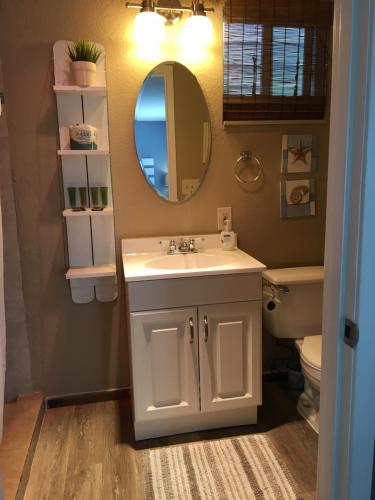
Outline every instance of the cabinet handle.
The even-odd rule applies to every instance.
[[[208,325],[208,321],[207,316],[204,316],[204,341],[207,342],[208,340],[209,330]]]
[[[192,344],[194,341],[194,327],[193,318],[191,318],[189,319],[190,331],[190,343]]]

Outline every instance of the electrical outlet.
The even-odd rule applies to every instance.
[[[232,221],[232,207],[222,207],[217,209],[217,226],[220,231],[224,229],[224,224],[225,220],[229,220]]]
[[[182,179],[182,187],[181,192],[182,190],[182,195],[185,197],[191,196],[198,188],[200,183],[200,179]]]

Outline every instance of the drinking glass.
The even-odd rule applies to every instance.
[[[87,188],[85,187],[79,187],[80,203],[82,208],[86,208],[88,206],[87,199]]]
[[[102,204],[104,207],[108,206],[108,187],[106,186],[102,186],[101,188],[100,186],[100,191]]]

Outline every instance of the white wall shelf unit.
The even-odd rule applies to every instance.
[[[57,152],[59,156],[109,156],[110,152],[107,150],[70,150],[67,149],[63,150],[58,150]]]
[[[113,265],[108,265],[106,266],[88,267],[84,267],[70,268],[65,275],[67,280],[79,279],[107,277],[116,276],[116,267]]]
[[[101,210],[96,210],[88,209],[90,208],[80,211],[75,211],[69,208],[63,210],[63,216],[66,217],[101,217],[112,216],[113,214],[113,209],[112,207],[108,207]]]
[[[55,42],[53,49],[53,57],[55,80],[54,90],[57,102],[60,147],[57,152],[61,160],[64,195],[64,208],[62,212],[66,225],[69,259],[69,268],[65,276],[69,282],[73,301],[77,303],[87,303],[96,300],[106,302],[115,300],[118,294],[117,285],[111,172],[110,153],[108,134],[108,118],[106,92],[105,53],[103,45],[96,44],[102,51],[102,55],[97,64],[97,86],[85,87],[73,86],[73,78],[67,53],[67,39]],[[70,150],[69,125],[84,123],[97,127],[98,133],[98,150]],[[102,210],[98,211],[92,210],[90,191],[94,187],[108,187],[108,205]],[[70,206],[68,192],[71,187],[77,188],[76,192],[77,200],[79,199],[79,188],[85,188],[89,207],[82,211],[73,211]]]
[[[99,86],[83,87],[72,85],[54,85],[53,89],[56,95],[75,95],[82,96],[86,95],[106,97],[106,86]],[[62,56],[65,57],[65,52]],[[60,42],[55,42],[58,43]]]

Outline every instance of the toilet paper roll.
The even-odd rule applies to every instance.
[[[273,298],[272,297],[265,300],[263,300],[263,309],[266,313],[271,314],[272,314],[276,311],[277,307],[277,301]]]

